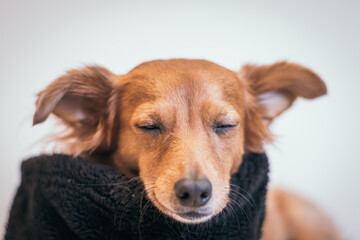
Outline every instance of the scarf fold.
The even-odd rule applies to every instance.
[[[177,222],[159,211],[147,198],[140,178],[128,179],[110,167],[92,162],[81,158],[76,158],[66,155],[43,155],[29,159],[23,162],[21,168],[22,180],[14,199],[6,228],[5,240],[20,239],[82,239],[86,240],[95,239],[109,240],[114,239],[140,239],[144,240],[151,239],[236,239],[253,240],[260,239],[262,225],[265,213],[265,199],[267,187],[269,166],[266,154],[258,154],[251,153],[244,155],[242,164],[237,173],[231,176],[231,191],[229,195],[231,199],[224,210],[208,222],[194,225],[189,225]]]

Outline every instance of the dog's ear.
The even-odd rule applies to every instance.
[[[36,110],[33,120],[33,124],[35,125],[46,120],[48,116],[52,113],[62,120],[71,130],[69,134],[65,138],[67,139],[72,138],[79,142],[77,149],[74,149],[74,154],[80,154],[81,152],[93,150],[106,142],[109,146],[111,139],[111,130],[116,112],[114,108],[114,86],[117,76],[106,69],[98,66],[89,66],[82,69],[71,70],[51,83],[48,87],[39,93],[36,105]]]
[[[303,66],[297,64],[285,62],[279,62],[274,64],[261,66],[251,65],[245,65],[240,71],[239,76],[247,81],[247,86],[251,95],[250,100],[250,106],[248,110],[248,123],[245,131],[248,131],[245,137],[249,139],[245,147],[252,151],[256,150],[258,151],[262,149],[263,142],[271,139],[271,135],[268,131],[267,127],[272,121],[275,118],[281,114],[293,104],[297,97],[302,97],[308,99],[312,99],[318,97],[327,93],[327,89],[325,84],[319,76],[311,70]],[[260,123],[259,118],[262,118],[263,127]]]

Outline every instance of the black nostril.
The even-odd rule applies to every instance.
[[[183,200],[185,200],[189,198],[190,196],[188,192],[183,192],[181,196],[180,194],[178,197]]]
[[[183,206],[194,207],[199,207],[204,205],[210,200],[212,192],[212,186],[209,180],[207,179],[201,179],[197,180],[189,179],[184,178],[176,182],[176,183],[174,187],[175,193],[178,199]]]
[[[208,196],[208,192],[205,192],[201,193],[200,197],[203,199],[208,198],[209,194]]]

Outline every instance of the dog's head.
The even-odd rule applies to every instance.
[[[175,59],[154,61],[143,63],[124,75],[116,75],[101,67],[95,66],[70,71],[56,80],[40,93],[34,118],[34,124],[44,121],[51,112],[61,119],[71,131],[64,139],[72,140],[68,150],[71,154],[92,157],[110,156],[112,165],[129,176],[140,175],[150,200],[163,212],[182,222],[195,223],[206,221],[218,213],[227,205],[230,188],[229,184],[230,176],[239,168],[244,151],[262,152],[264,143],[271,140],[271,135],[267,127],[271,121],[292,105],[296,97],[314,98],[326,93],[326,87],[322,80],[312,71],[300,65],[282,62],[264,66],[246,65],[237,73],[207,61]]]

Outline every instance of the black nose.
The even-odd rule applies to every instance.
[[[184,178],[176,182],[175,187],[174,185],[175,193],[178,199],[183,206],[192,207],[199,207],[204,205],[210,200],[212,192],[212,186],[209,180],[207,179],[201,179],[197,180],[189,179]]]

